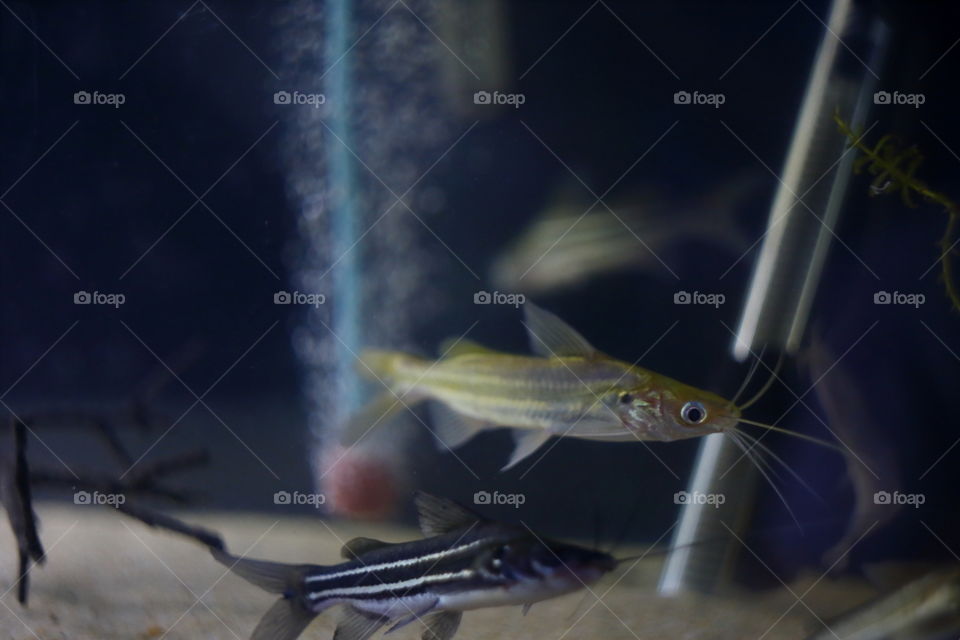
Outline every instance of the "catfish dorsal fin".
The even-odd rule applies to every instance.
[[[370,551],[386,547],[394,544],[366,537],[356,537],[346,542],[341,549],[341,556],[346,559],[357,559],[362,555]]]
[[[420,527],[424,535],[428,537],[438,535],[473,525],[482,520],[480,516],[452,501],[422,492],[418,492],[415,501],[418,510]]]
[[[577,356],[587,358],[596,357],[599,353],[583,336],[557,316],[528,302],[524,305],[525,325],[530,341],[532,351],[539,356],[547,358]]]

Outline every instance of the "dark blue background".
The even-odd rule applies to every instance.
[[[275,321],[279,323],[206,398],[210,405],[282,478],[279,484],[204,407],[196,407],[154,453],[170,453],[198,443],[213,448],[213,466],[195,478],[215,506],[262,508],[277,486],[309,486],[300,375],[289,338],[303,311],[272,304],[272,292],[289,286],[295,261],[297,204],[287,197],[282,149],[289,125],[269,97],[284,85],[283,42],[277,27],[288,4],[211,2],[197,5],[124,76],[120,78],[188,7],[189,3],[12,3],[0,14],[1,194],[12,212],[0,209],[0,382],[6,390],[76,321],[80,322],[3,399],[18,413],[53,406],[106,406],[127,398],[158,363],[130,331],[166,360],[191,344],[199,354],[180,376],[201,394]],[[822,26],[824,4],[797,5],[758,42],[791,2],[609,3],[609,7],[681,78],[677,80],[605,6],[596,5],[515,88],[527,97],[523,107],[484,121],[433,172],[451,195],[448,214],[430,220],[435,232],[478,273],[546,201],[568,172],[523,126],[521,119],[599,194],[675,121],[680,123],[624,180],[621,189],[653,184],[675,198],[709,191],[753,169],[765,184],[738,221],[753,238],[761,233],[776,180],[721,123],[722,119],[770,168],[779,173]],[[907,489],[928,495],[923,512],[909,512],[857,549],[858,557],[947,554],[919,521],[950,543],[959,539],[954,498],[959,447],[922,480],[917,479],[960,435],[956,413],[960,317],[946,302],[936,271],[916,279],[934,261],[946,217],[934,205],[909,210],[893,196],[868,200],[866,177],[857,179],[838,234],[878,274],[880,283],[845,248],[834,244],[812,319],[839,354],[877,320],[881,322],[842,363],[860,381],[869,411],[863,422],[897,445]],[[728,361],[729,335],[718,320],[735,326],[755,251],[719,282],[731,259],[706,245],[665,253],[687,290],[723,291],[729,302],[716,313],[673,306],[674,278],[653,272],[620,274],[541,302],[576,326],[603,350],[632,361],[676,319],[680,324],[644,359],[644,365],[700,386],[732,394],[744,372]],[[463,498],[492,483],[528,493],[527,521],[552,531],[590,535],[596,516],[616,531],[638,500],[644,504],[628,535],[656,538],[673,520],[676,507],[664,497],[683,487],[697,442],[652,446],[680,482],[641,447],[562,441],[530,481],[495,474],[505,455],[506,437],[490,433],[465,447],[461,456],[485,475],[475,484],[451,456],[439,456],[419,481]],[[954,196],[960,161],[944,144],[960,150],[955,83],[960,49],[951,51],[921,80],[916,79],[958,38],[956,10],[934,3],[916,3],[908,13],[879,4],[892,18],[897,41],[882,84],[927,95],[923,108],[895,107],[877,113],[876,133],[897,132],[923,149],[923,179]],[[837,537],[851,503],[840,461],[830,452],[769,438],[827,499],[825,507],[789,482],[785,490],[802,519],[829,525],[809,530],[795,559],[813,560]],[[585,2],[519,2],[508,4],[510,58],[516,74],[527,68],[592,5]],[[505,308],[488,315],[472,337],[510,349],[526,348],[517,313]],[[198,203],[121,281],[121,275],[194,203],[194,196],[122,125],[121,119],[198,195],[207,190],[273,123],[279,123],[203,198],[223,223]],[[426,352],[446,335],[459,335],[476,313],[472,307],[451,313],[419,336]],[[95,445],[77,434],[51,433],[51,448],[92,464],[99,458]],[[928,302],[919,310],[873,306],[873,290],[922,291]],[[75,290],[122,291],[128,300],[120,310],[72,305]],[[678,107],[671,96],[680,89],[725,93],[728,102],[720,109]],[[128,102],[118,109],[73,104],[75,90],[125,93]],[[789,522],[783,507],[767,491],[758,508],[757,528]],[[176,418],[194,399],[175,381],[164,391],[163,406]],[[781,390],[766,399],[753,416],[773,420],[792,398]],[[472,290],[477,284],[448,256],[451,288]],[[789,420],[791,426],[822,435],[801,406]],[[791,369],[789,380],[798,392],[809,384]],[[130,435],[144,451],[156,436]],[[721,80],[717,79],[755,42],[756,46]],[[53,464],[42,445],[33,444],[36,456]]]

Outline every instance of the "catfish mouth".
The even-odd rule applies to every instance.
[[[611,559],[608,561],[601,561],[577,565],[573,564],[566,565],[556,572],[553,577],[569,581],[578,587],[594,583],[616,567],[615,560]]]
[[[650,428],[649,424],[639,422],[627,416],[619,416],[620,428],[616,431],[598,438],[599,439],[630,441],[639,440],[661,440],[660,434]]]
[[[538,571],[545,579],[562,581],[578,588],[596,581],[614,569],[617,565],[617,561],[612,557],[598,552],[595,557],[564,561],[558,559],[556,563],[541,564],[537,567]]]

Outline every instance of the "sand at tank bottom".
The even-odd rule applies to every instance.
[[[275,598],[227,572],[202,547],[174,534],[156,531],[107,508],[43,503],[36,506],[48,555],[47,564],[33,569],[30,604],[24,609],[16,600],[15,578],[16,564],[12,535],[4,524],[0,539],[4,559],[0,565],[0,628],[5,638],[51,640],[245,639]],[[690,639],[801,638],[820,626],[806,606],[825,619],[869,596],[863,585],[812,576],[790,587],[798,596],[815,584],[800,605],[786,589],[762,594],[661,598],[653,591],[661,558],[645,560],[622,577],[620,572],[593,586],[592,592],[578,593],[535,605],[525,617],[519,606],[466,612],[456,640],[511,638],[674,640]],[[398,542],[420,536],[415,530],[388,525],[328,522],[315,518],[236,514],[189,514],[188,520],[223,533],[232,552],[284,562],[331,564],[339,561],[339,547],[348,539],[360,535]],[[304,639],[331,638],[338,616],[336,609],[322,614],[303,635]],[[422,628],[415,623],[389,636],[398,640],[419,638]]]

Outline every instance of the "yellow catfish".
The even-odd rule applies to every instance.
[[[367,350],[361,355],[362,370],[389,388],[351,419],[346,432],[347,444],[355,442],[396,412],[424,400],[433,400],[433,433],[448,448],[459,446],[486,428],[513,427],[516,446],[504,470],[528,457],[552,436],[609,441],[671,441],[718,433],[730,434],[742,446],[747,435],[736,428],[741,421],[780,431],[785,429],[744,420],[740,411],[757,399],[739,407],[733,401],[604,354],[555,315],[527,302],[524,307],[525,323],[534,355],[515,355],[491,350],[466,340],[452,342],[437,361],[395,351]]]

